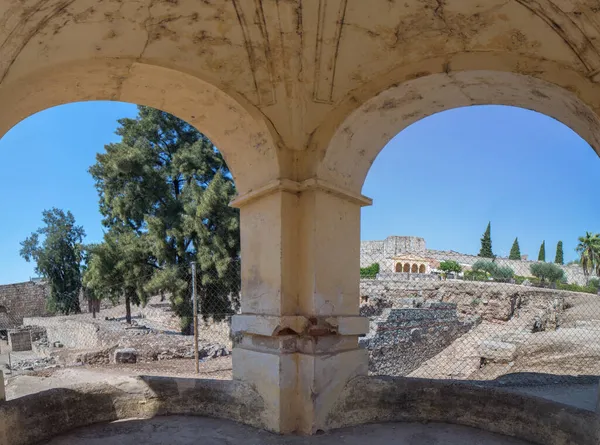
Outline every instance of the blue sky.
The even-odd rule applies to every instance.
[[[589,145],[565,126],[543,115],[516,108],[490,106],[455,109],[426,118],[409,127],[394,138],[375,161],[362,192],[374,200],[374,206],[363,209],[362,240],[382,239],[390,235],[412,235],[425,237],[430,248],[477,253],[481,236],[488,221],[492,221],[492,239],[495,253],[508,255],[514,236],[519,237],[522,252],[536,258],[541,241],[546,240],[547,258],[553,259],[556,241],[564,240],[566,261],[575,258],[574,249],[577,237],[587,231],[600,231],[599,220],[600,161]],[[27,280],[34,275],[33,266],[19,257],[20,242],[40,226],[42,210],[55,207],[71,210],[88,235],[86,242],[100,241],[102,237],[97,195],[87,170],[105,144],[117,140],[115,133],[117,118],[136,116],[135,106],[121,103],[92,102],[65,105],[41,112],[23,121],[0,139],[0,207],[4,210],[0,223],[0,284]]]
[[[546,260],[553,261],[557,242],[563,240],[565,261],[576,259],[577,237],[588,231],[600,232],[600,159],[587,143],[566,126],[544,115],[523,109],[499,106],[482,106],[456,109],[433,115],[410,126],[391,140],[375,161],[366,180],[362,193],[374,199],[374,205],[362,210],[362,240],[382,239],[389,235],[411,235],[425,237],[428,248],[478,254],[480,240],[489,220],[492,225],[492,242],[494,253],[507,257],[514,239],[518,235],[521,252],[536,260],[541,242],[546,240]]]

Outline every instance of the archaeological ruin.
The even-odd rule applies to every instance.
[[[486,104],[509,105],[537,111],[566,124],[600,154],[600,7],[593,0],[483,0],[472,2],[445,0],[255,0],[0,0],[0,136],[27,117],[50,107],[77,101],[112,100],[151,106],[172,113],[205,133],[222,153],[234,177],[239,196],[230,204],[240,210],[242,272],[241,313],[233,318],[232,329],[240,339],[233,349],[233,380],[189,379],[145,375],[54,389],[0,402],[0,445],[45,443],[64,432],[98,423],[173,415],[190,415],[227,419],[277,433],[312,435],[342,427],[387,422],[450,423],[508,436],[511,443],[597,445],[600,441],[599,413],[528,394],[457,381],[369,376],[369,352],[358,344],[371,334],[369,319],[360,315],[361,208],[372,203],[361,191],[372,163],[391,138],[420,119],[452,108]],[[409,264],[411,274],[427,274],[429,251],[411,251],[412,258],[401,258],[400,246],[389,257],[389,274]],[[469,322],[453,316],[445,303],[440,316],[456,337]],[[492,352],[511,350],[503,345],[537,333],[527,333],[494,340],[486,346]],[[444,346],[431,331],[429,362],[443,359],[438,352]],[[406,314],[393,306],[378,324],[381,333],[391,317],[401,319]],[[497,307],[489,313],[511,309],[490,299],[477,307]],[[399,336],[425,337],[409,323]],[[388,241],[371,244],[372,250],[392,248]],[[468,332],[486,328],[482,321]]]
[[[431,249],[427,249],[425,239],[412,236],[389,236],[383,241],[362,241],[360,252],[360,267],[366,267],[375,263],[380,265],[379,278],[383,280],[390,279],[400,280],[413,279],[438,279],[439,277],[430,275],[432,271],[439,267],[440,262],[450,260],[458,262],[464,270],[469,270],[475,263],[483,258],[474,255],[470,255],[453,251],[443,251]],[[495,261],[503,266],[508,266],[514,271],[515,275],[524,276],[531,276],[530,266],[536,262],[525,259],[519,260],[512,260],[498,256]],[[570,282],[583,286],[586,282],[586,277],[581,266],[573,263],[573,265],[559,265]],[[592,272],[592,277],[596,276]]]

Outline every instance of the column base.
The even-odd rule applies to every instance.
[[[308,435],[327,429],[327,419],[330,411],[348,381],[357,376],[368,374],[368,355],[366,350],[356,348],[328,353],[318,353],[286,352],[286,347],[296,340],[296,336],[279,337],[283,348],[278,351],[251,349],[242,344],[233,350],[233,377],[254,386],[263,399],[267,429],[277,433],[286,434],[296,433]],[[275,339],[266,337],[265,344],[270,343]],[[331,338],[326,342],[331,344]],[[341,341],[344,345],[349,342]]]

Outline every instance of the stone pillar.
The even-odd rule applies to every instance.
[[[233,204],[241,209],[242,280],[241,315],[234,317],[232,330],[243,338],[233,352],[233,377],[250,383],[259,391],[264,400],[269,429],[281,433],[311,434],[326,427],[327,415],[348,379],[367,373],[368,358],[366,352],[358,347],[358,335],[368,332],[368,319],[359,316],[360,207],[371,203],[367,198],[350,194],[316,180],[298,182],[282,180],[272,183],[248,195],[238,198]]]

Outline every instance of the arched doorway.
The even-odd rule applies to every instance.
[[[426,266],[422,264],[419,267],[419,273],[422,274],[426,273]]]
[[[396,273],[398,273],[402,272],[402,263],[396,263],[395,270]]]
[[[413,264],[411,268],[411,273],[418,273],[418,266],[417,264]]]
[[[410,265],[409,263],[405,263],[403,268],[403,272],[406,273],[410,273]]]

